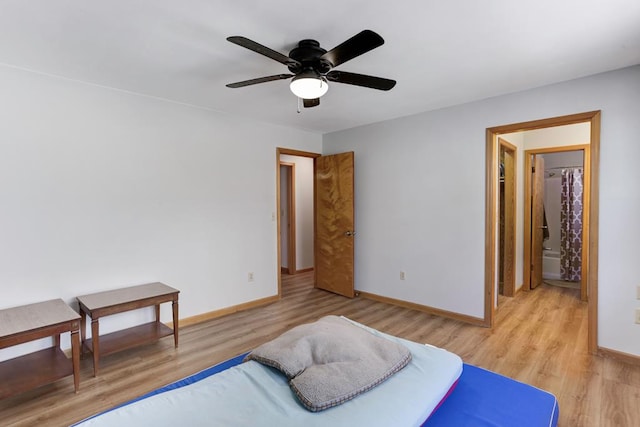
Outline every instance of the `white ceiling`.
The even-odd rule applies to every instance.
[[[157,97],[281,125],[325,133],[584,76],[640,63],[640,0],[451,0],[395,1],[349,0],[299,1],[268,0],[0,0],[0,60],[2,64]],[[300,39],[313,38],[328,50],[366,28],[377,32],[387,41],[384,45],[335,69],[396,79],[399,84],[388,93],[334,82],[318,107],[297,112],[297,101],[284,80],[237,89],[225,88],[226,83],[287,72],[283,65],[224,40],[230,35],[242,35],[287,55]]]

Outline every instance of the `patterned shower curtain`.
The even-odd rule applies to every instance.
[[[583,192],[583,170],[580,168],[562,170],[561,193],[561,274],[562,280],[573,281],[581,281],[582,243]]]

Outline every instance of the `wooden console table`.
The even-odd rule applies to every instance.
[[[148,284],[124,288],[77,297],[80,309],[80,326],[83,349],[87,349],[93,353],[94,376],[98,375],[99,361],[100,355],[107,355],[119,351],[155,341],[165,336],[174,335],[174,346],[178,347],[178,290],[161,283],[156,282]],[[141,308],[155,305],[155,321],[101,336],[99,334],[99,321],[100,317]],[[160,322],[160,304],[172,301],[173,321],[173,330]],[[92,339],[86,339],[86,320],[87,314],[91,319]]]
[[[80,349],[78,332],[80,316],[61,299],[57,299],[33,304],[0,310],[0,349],[39,339],[53,336],[55,346],[5,361],[0,362],[0,399],[46,384],[50,383],[67,376],[73,374],[76,394],[79,388],[79,361]],[[72,358],[71,363],[60,348],[60,333],[71,332]]]

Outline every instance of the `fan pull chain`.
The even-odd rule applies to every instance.
[[[301,100],[302,102],[301,98],[297,97],[297,112],[298,114],[301,113]]]

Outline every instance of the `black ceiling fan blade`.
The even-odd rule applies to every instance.
[[[309,108],[317,106],[320,104],[320,100],[319,98],[315,98],[313,99],[303,99],[303,104],[304,108]]]
[[[366,87],[381,90],[387,91],[393,88],[396,84],[395,80],[372,76],[340,71],[331,71],[324,76],[330,81]]]
[[[241,36],[231,36],[226,38],[228,41],[263,55],[276,61],[288,66],[291,65],[301,65],[298,61],[291,58],[281,53],[271,49],[245,37]]]
[[[226,87],[233,88],[238,88],[256,84],[285,79],[293,77],[293,74],[280,74],[258,78],[242,81],[234,83],[227,84]]]
[[[365,53],[384,44],[384,39],[376,33],[370,30],[364,30],[322,55],[322,59],[329,61],[332,65],[334,67]]]

